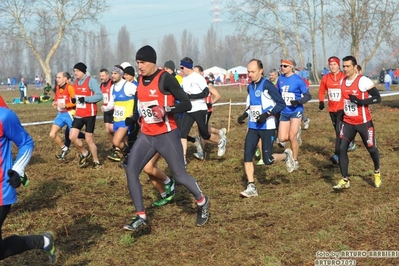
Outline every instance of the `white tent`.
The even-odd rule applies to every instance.
[[[240,66],[236,66],[236,67],[228,69],[228,71],[234,74],[234,73],[236,70],[238,74],[241,75],[246,75],[248,72],[246,67]]]
[[[214,66],[210,68],[209,68],[205,70],[204,69],[204,74],[207,75],[210,73],[213,73],[215,77],[219,76],[223,74],[225,74],[226,71],[227,70],[220,67]]]

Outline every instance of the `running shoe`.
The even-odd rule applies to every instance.
[[[64,160],[66,159],[66,155],[71,151],[68,149],[66,150],[61,150],[61,153],[56,155],[56,158],[59,160]]]
[[[294,163],[294,170],[299,170],[299,164],[297,160],[295,160]]]
[[[204,154],[202,153],[197,153],[199,152],[193,154],[195,158],[200,159],[198,160],[203,160],[204,158]]]
[[[103,165],[99,162],[93,162],[92,169],[100,169],[102,166]]]
[[[260,150],[261,149],[257,148],[255,154],[256,157],[259,157],[260,155]]]
[[[280,142],[278,138],[277,137],[276,141],[279,147],[284,148],[285,148],[286,144],[285,142]]]
[[[197,153],[202,153],[203,155],[203,149],[201,141],[201,138],[198,136],[196,136],[195,139],[195,146],[197,150]]]
[[[350,187],[350,182],[351,181],[342,179],[336,184],[338,185],[333,186],[333,189],[338,190],[345,189]]]
[[[208,222],[210,214],[209,209],[210,201],[208,196],[205,196],[205,204],[201,206],[198,206],[196,222],[197,226],[202,226]]]
[[[122,153],[121,154],[120,150],[116,150],[116,148],[111,154],[107,156],[107,158],[113,161],[120,162],[123,158],[124,157]]]
[[[307,130],[309,127],[310,120],[308,117],[304,122],[304,130]]]
[[[58,257],[59,254],[55,244],[55,241],[56,237],[54,233],[50,231],[48,232],[43,233],[43,236],[49,239],[50,242],[49,245],[45,248],[42,249],[48,254],[50,264],[54,264],[57,263]]]
[[[336,165],[339,164],[339,156],[335,154],[331,156],[330,159],[331,162]]]
[[[374,184],[376,188],[379,188],[380,187],[382,182],[381,179],[380,172],[374,172]]]
[[[288,173],[290,173],[294,171],[295,167],[295,162],[294,162],[292,150],[289,148],[287,148],[284,152],[286,155],[286,161],[285,159],[286,166]]]
[[[218,145],[218,156],[223,156],[225,154],[226,150],[226,146],[227,140],[226,138],[222,138],[221,140],[220,138],[220,141]]]
[[[226,128],[222,128],[219,130],[219,134],[220,138],[225,138],[227,133],[227,132]]]
[[[79,154],[79,164],[78,162],[79,167],[86,167],[88,164],[88,158],[92,157],[91,156],[91,152],[89,150],[88,153],[85,157],[83,154]]]
[[[261,159],[255,164],[258,165],[264,165],[265,164],[263,160]]]
[[[148,225],[148,221],[145,219],[144,219],[137,215],[138,216],[133,217],[130,223],[123,226],[123,229],[130,231],[132,231],[136,230],[141,227]]]
[[[258,196],[257,190],[255,185],[253,184],[248,184],[246,190],[245,190],[242,192],[240,194],[241,197],[249,198],[250,197],[254,197]]]
[[[356,149],[356,145],[353,140],[349,145],[349,146],[347,150],[348,152],[353,151],[357,150]]]
[[[297,134],[297,141],[299,146],[303,145],[302,144],[302,140],[301,137],[302,131],[301,127],[300,127]]]

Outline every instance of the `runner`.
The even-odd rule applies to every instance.
[[[22,183],[25,187],[29,182],[24,171],[31,158],[34,147],[34,143],[32,139],[22,126],[18,117],[13,111],[9,110],[2,97],[0,96],[0,158],[1,156],[0,165],[1,169],[0,184],[1,189],[0,200],[0,261],[8,257],[33,249],[42,249],[47,253],[51,264],[56,264],[59,254],[55,244],[55,234],[51,231],[38,235],[30,235],[24,236],[12,235],[3,239],[2,234],[2,227],[6,218],[10,211],[12,204],[17,203],[17,195],[16,190]],[[18,153],[14,162],[12,159],[12,142],[18,147]]]
[[[210,133],[209,134],[207,121],[208,107],[205,101],[205,97],[209,95],[209,89],[207,86],[205,78],[193,70],[193,62],[190,58],[186,57],[180,61],[181,70],[184,74],[182,86],[183,90],[188,96],[191,101],[192,108],[184,114],[181,123],[181,140],[183,147],[185,161],[186,161],[187,141],[187,137],[195,120],[197,124],[200,135],[203,139],[211,141],[218,146],[218,156],[224,156],[226,149],[226,138],[223,138],[216,134]]]
[[[221,95],[219,93],[213,85],[214,84],[214,80],[208,77],[205,77],[207,85],[208,85],[209,93],[207,97],[205,97],[205,101],[207,105],[208,109],[207,117],[208,131],[211,134],[217,134],[221,138],[225,138],[227,143],[226,132],[227,134],[226,128],[217,129],[209,125],[209,121],[213,111],[213,104],[217,102],[221,99]],[[204,152],[205,140],[199,136],[195,136],[195,144],[198,152],[193,154],[197,159],[204,160]],[[194,71],[198,73],[204,77],[204,72],[202,66],[198,65],[194,67]]]
[[[237,120],[238,124],[243,124],[246,117],[249,117],[247,134],[245,139],[244,150],[244,164],[246,176],[248,181],[246,190],[240,193],[240,197],[250,197],[259,196],[254,181],[254,171],[253,158],[259,139],[262,139],[262,149],[263,157],[266,165],[270,165],[276,162],[285,161],[288,172],[292,172],[294,168],[294,162],[291,149],[287,149],[281,154],[272,154],[273,144],[275,136],[275,132],[276,124],[275,115],[281,111],[286,106],[283,99],[272,83],[263,77],[263,63],[257,59],[252,59],[248,65],[248,74],[252,81],[247,88],[248,94],[246,102],[246,110]]]
[[[158,69],[156,65],[156,52],[152,47],[147,45],[139,49],[136,54],[136,61],[141,74],[136,96],[139,104],[135,107],[139,109],[142,116],[142,123],[141,132],[131,150],[126,171],[130,194],[136,209],[136,215],[129,224],[124,226],[124,230],[135,230],[148,224],[142,196],[142,189],[139,178],[140,171],[157,152],[166,160],[173,177],[177,182],[183,184],[194,196],[197,202],[198,207],[196,223],[199,226],[205,225],[209,218],[209,197],[203,195],[197,183],[194,178],[187,174],[184,164],[183,149],[180,141],[180,133],[177,128],[173,113],[181,113],[191,109],[191,105],[188,98],[181,89],[176,79],[172,76],[163,70]],[[135,123],[139,117],[137,109],[132,119]],[[175,99],[181,101],[175,105]]]
[[[101,101],[102,97],[101,90],[96,80],[90,76],[86,75],[87,68],[85,64],[79,61],[74,67],[74,73],[76,78],[74,86],[75,88],[75,102],[77,103],[76,108],[76,114],[70,132],[70,139],[77,147],[80,152],[79,157],[79,167],[86,167],[88,164],[88,158],[93,157],[93,164],[92,168],[95,169],[101,168],[102,165],[98,158],[97,151],[97,147],[93,139],[93,135],[95,126],[97,111],[97,102]],[[83,147],[83,142],[78,137],[79,132],[83,127],[85,125],[85,139],[89,147],[89,150]]]
[[[103,97],[103,106],[107,106],[108,103],[111,97],[110,91],[112,84],[112,79],[110,78],[109,71],[104,68],[100,70],[99,78],[100,77],[101,82],[100,87]],[[112,150],[114,149],[113,142],[113,138],[114,134],[113,129],[113,115],[114,111],[115,110],[111,109],[110,110],[103,113],[103,118],[105,129],[108,139],[110,142],[112,146]]]
[[[299,143],[300,137],[298,137],[304,109],[303,104],[307,102],[311,99],[311,95],[305,83],[294,71],[296,64],[293,59],[287,58],[289,59],[282,59],[280,64],[282,75],[278,78],[277,87],[286,103],[286,107],[281,111],[279,128],[278,137],[281,142],[290,141],[294,159],[295,161],[295,165],[294,170],[299,170],[299,165],[298,161]]]
[[[374,184],[376,188],[381,186],[379,151],[375,144],[375,131],[369,106],[371,104],[381,103],[381,98],[378,90],[374,85],[373,81],[366,77],[358,74],[356,69],[357,61],[353,56],[347,56],[342,59],[344,71],[346,76],[342,82],[341,91],[344,104],[344,111],[343,122],[340,131],[340,145],[339,162],[342,178],[333,188],[338,190],[350,187],[348,168],[349,162],[347,152],[349,144],[354,138],[358,132],[361,137],[363,142],[369,153],[374,165]]]
[[[52,104],[55,109],[57,107],[58,113],[54,121],[49,134],[54,141],[61,149],[61,153],[56,155],[57,160],[65,160],[67,155],[70,151],[69,147],[70,147],[71,142],[69,138],[69,133],[72,126],[73,119],[75,112],[76,103],[72,103],[72,99],[76,98],[74,88],[70,83],[71,75],[67,72],[59,72],[56,77],[57,85],[53,103]],[[58,132],[66,125],[65,134],[65,139],[63,143],[58,134]],[[80,132],[77,138],[84,139],[84,133]]]

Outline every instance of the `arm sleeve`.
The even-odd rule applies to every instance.
[[[266,84],[266,88],[269,94],[273,100],[276,104],[270,112],[270,114],[277,114],[283,110],[286,106],[285,102],[280,93],[276,90],[275,86],[271,83],[267,82]]]
[[[321,81],[318,94],[319,102],[323,102],[324,101],[325,93],[327,89],[327,86],[326,85],[324,75]]]
[[[179,101],[178,103],[174,102],[176,103],[172,107],[171,113],[182,113],[191,110],[192,106],[190,101],[188,97],[184,91],[180,86],[177,80],[171,75],[166,75],[165,77],[164,84],[165,90],[169,92],[173,95],[175,99]]]
[[[367,105],[371,104],[380,103],[381,101],[381,97],[379,92],[377,88],[374,87],[369,90],[368,91],[368,92],[371,97],[362,100],[358,100],[358,104],[363,105]]]
[[[112,110],[114,107],[114,103],[113,90],[115,85],[112,85],[110,89],[110,94],[109,94],[110,96],[108,100],[108,102],[106,106],[104,106],[104,111],[106,112]]]
[[[303,92],[303,96],[298,100],[300,104],[303,104],[309,101],[309,99],[310,101],[312,97],[309,90],[307,90],[304,94]]]
[[[203,92],[196,94],[191,94],[189,95],[189,99],[202,99],[208,96],[209,94],[209,89],[210,88],[206,87],[201,91]]]
[[[71,99],[74,98],[75,98],[75,90],[73,86],[74,85],[68,85],[68,93]],[[75,108],[76,104],[77,103],[73,103],[71,102],[67,104],[66,103],[66,108]]]
[[[90,89],[93,91],[94,95],[86,97],[85,96],[85,101],[91,103],[96,103],[102,100],[103,97],[102,94],[100,87],[96,80],[94,78],[90,77],[89,84]]]
[[[22,126],[18,117],[13,111],[9,111],[6,122],[7,126],[5,132],[6,137],[16,144],[15,145],[18,147],[18,153],[12,168],[15,171],[21,176],[23,175],[25,168],[29,162],[31,158],[34,147],[34,143],[31,137]]]

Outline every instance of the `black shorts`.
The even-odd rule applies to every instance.
[[[77,129],[82,130],[83,126],[85,126],[85,132],[90,133],[94,133],[95,124],[96,120],[96,116],[89,116],[91,117],[77,118],[75,117],[72,124],[72,128],[76,128]]]
[[[103,119],[104,119],[104,123],[113,123],[113,116],[114,110],[111,110],[104,112]]]

